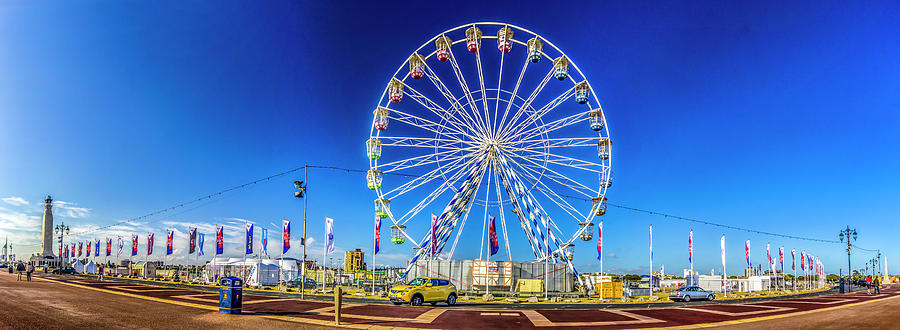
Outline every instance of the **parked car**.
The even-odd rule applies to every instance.
[[[675,301],[683,301],[688,302],[692,300],[696,300],[705,299],[710,301],[715,299],[715,293],[705,290],[697,286],[692,286],[688,287],[682,287],[674,291],[669,295],[669,299]]]
[[[446,302],[448,306],[455,305],[457,298],[457,289],[451,284],[449,280],[429,277],[419,277],[412,280],[405,285],[399,285],[391,288],[389,297],[390,301],[396,305],[407,303],[413,306],[419,306],[426,302],[436,305],[439,302]]]
[[[316,281],[312,280],[313,279],[306,278],[305,281],[299,278],[289,281],[285,284],[289,287],[299,287],[302,280],[304,283],[304,288],[315,288],[317,285]]]
[[[61,269],[61,273],[64,274],[75,274],[76,272],[74,268],[72,267],[64,267]]]

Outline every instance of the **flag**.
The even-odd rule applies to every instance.
[[[108,257],[111,255],[112,247],[112,240],[111,238],[107,238],[106,247],[106,257]]]
[[[772,268],[772,258],[770,252],[770,245],[771,244],[767,243],[766,247],[766,251],[768,260],[767,268],[768,267],[770,271]]]
[[[286,220],[283,220],[283,254],[287,252],[290,248],[290,221]],[[377,254],[377,250],[376,248],[376,252]]]
[[[154,234],[152,233],[148,233],[148,237],[147,256],[152,255],[153,251],[154,239]]]
[[[64,251],[64,258],[68,258],[69,256],[69,248],[67,244]],[[63,255],[62,253],[61,255]]]
[[[82,255],[83,246],[83,242],[78,242],[78,257],[81,257]]]
[[[265,228],[261,228],[261,242],[262,246],[261,253],[265,255],[268,255],[267,250],[267,229]]]
[[[167,229],[166,251],[167,256],[172,254],[173,252],[174,232],[174,230],[169,230]]]
[[[792,270],[795,270],[796,268],[796,260],[795,249],[793,249],[791,250],[792,262]]]
[[[784,247],[780,247],[779,250],[779,261],[782,271],[784,270],[783,260],[784,254]]]
[[[325,254],[329,254],[334,252],[334,236],[333,219],[326,217],[326,230],[325,237],[326,235],[325,248]]]
[[[98,256],[99,256],[100,250],[100,239],[96,240],[95,249],[94,248],[95,253],[95,257]]]
[[[725,235],[723,234],[720,241],[721,249],[721,256],[723,267],[724,269],[725,265]]]
[[[693,236],[692,229],[689,234],[689,242],[688,246],[689,250],[689,261],[692,265],[692,238]]]
[[[497,253],[499,249],[499,247],[495,225],[495,219],[493,216],[489,216],[489,236],[490,252],[490,256],[491,256]]]
[[[800,262],[801,271],[805,272],[806,268],[805,267],[805,251],[801,251]]]
[[[379,251],[380,245],[380,234],[381,218],[376,216],[375,219],[375,224],[374,247],[374,251],[373,255],[377,255]]]
[[[189,254],[193,254],[196,250],[197,229],[197,228],[193,227],[189,227]]]
[[[431,238],[431,254],[433,257],[436,253],[437,246],[436,233],[437,228],[438,218],[436,215],[432,214],[431,231],[430,230]]]
[[[86,248],[86,256],[90,257],[91,253],[91,245],[92,245],[90,241],[88,241]]]
[[[199,234],[198,235],[198,247],[199,245],[198,252],[198,256],[203,256],[204,254],[203,248],[204,246],[205,235],[201,233]]]
[[[120,257],[123,251],[124,243],[124,241],[120,235],[118,238],[118,246],[117,257]]]
[[[253,244],[252,246],[253,240],[253,224],[249,223],[246,223],[246,243],[245,254],[252,254],[253,252]]]
[[[61,244],[58,248],[59,254],[58,254],[61,259],[63,257],[63,253],[62,246]],[[5,245],[4,248],[6,247]]]
[[[132,237],[132,250],[131,254],[132,256],[136,256],[137,255],[138,245],[138,235],[133,234]]]
[[[216,233],[216,255],[222,254],[223,252],[223,240],[224,242],[223,233],[223,227],[218,225],[217,224]]]
[[[603,222],[601,221],[599,222],[598,231],[598,243],[597,241],[598,260],[602,262],[602,234],[603,234],[602,230]]]
[[[649,230],[649,234],[650,260],[651,265],[652,263],[653,258],[652,241],[652,225],[650,225]]]
[[[750,260],[750,250],[749,243],[750,245],[750,240],[747,240],[745,244],[745,254],[746,260],[748,267],[750,267],[752,266]]]

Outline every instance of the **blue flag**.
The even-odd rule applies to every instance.
[[[252,254],[253,252],[253,224],[247,222],[246,227],[246,245],[245,254]]]
[[[267,241],[268,243],[267,236],[267,229],[265,228],[261,228],[261,242],[262,246],[261,253],[265,255],[268,255],[267,248]]]
[[[100,245],[100,239],[96,240],[95,249],[95,257],[98,256],[99,256],[100,252],[99,253]]]
[[[204,254],[204,249],[203,251],[204,246],[205,234],[201,233],[198,233],[198,256],[203,256]]]

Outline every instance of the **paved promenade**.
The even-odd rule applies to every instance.
[[[884,289],[884,295],[868,296],[864,292],[778,300],[723,304],[719,303],[653,308],[607,309],[501,309],[474,307],[459,308],[437,307],[417,307],[356,303],[346,303],[342,309],[343,320],[346,326],[361,328],[401,327],[410,328],[629,328],[684,327],[712,326],[767,327],[775,323],[781,328],[808,328],[817,324],[828,328],[838,323],[843,327],[873,327],[900,318],[900,286]],[[333,304],[322,301],[302,301],[292,298],[274,297],[244,294],[244,315],[224,315],[217,312],[217,294],[212,292],[114,281],[98,282],[92,279],[41,275],[32,282],[17,282],[14,276],[4,273],[0,277],[0,290],[5,293],[0,306],[7,313],[0,313],[0,327],[19,328],[147,327],[170,328],[183,325],[199,328],[276,328],[299,327],[319,328],[332,326],[334,317]]]

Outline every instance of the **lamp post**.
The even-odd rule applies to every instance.
[[[306,228],[306,216],[307,210],[306,185],[304,184],[308,179],[308,164],[304,168],[304,181],[294,181],[294,185],[297,190],[293,193],[296,198],[302,198],[304,203],[303,204],[303,235],[301,240],[302,250],[301,279],[300,294],[302,300],[304,297],[306,278],[305,274],[306,266],[306,235],[307,237]]]
[[[64,237],[65,235],[69,235],[70,228],[62,222],[54,228],[55,233],[59,235],[58,237],[59,245],[62,246]],[[62,264],[62,255],[60,255],[58,259],[58,274],[62,275],[61,274]]]
[[[842,243],[846,239],[847,246],[846,250],[848,257],[848,269],[852,269],[851,264],[850,257],[852,244],[851,240],[856,242],[857,238],[857,233],[855,229],[851,229],[848,224],[845,230],[841,230],[839,236]],[[850,291],[852,291],[852,281],[848,281]],[[850,276],[850,272],[848,271],[848,277]]]

